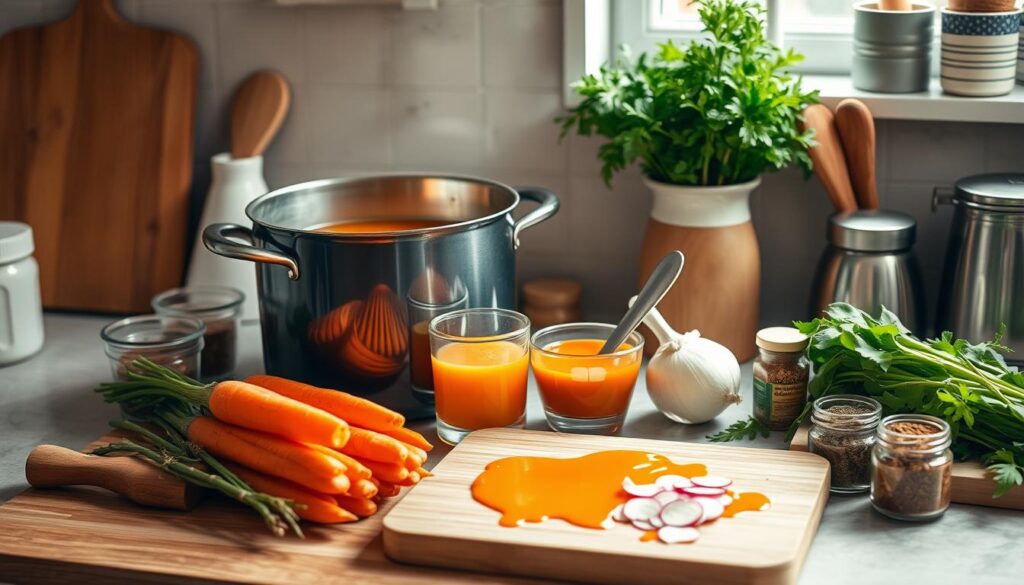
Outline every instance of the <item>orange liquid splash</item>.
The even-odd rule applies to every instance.
[[[489,463],[470,487],[475,500],[503,514],[499,521],[500,526],[515,527],[524,522],[540,522],[550,518],[559,519],[580,527],[594,529],[609,528],[612,524],[609,515],[614,508],[631,497],[622,490],[623,479],[627,476],[637,484],[653,483],[658,476],[670,474],[692,477],[707,475],[707,467],[700,463],[676,464],[663,455],[639,451],[612,450],[598,452],[571,459],[520,456],[500,459]],[[771,502],[762,493],[749,492],[736,495],[729,493],[735,499],[725,510],[724,517],[732,517],[741,512],[761,510]],[[656,531],[641,536],[642,541],[657,539]]]

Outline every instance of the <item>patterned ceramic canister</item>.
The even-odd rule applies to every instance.
[[[966,13],[943,9],[942,16],[941,84],[946,93],[969,96],[996,96],[1008,93],[1012,90],[1014,83],[1021,23],[1021,11],[994,13]]]
[[[1024,13],[1022,13],[1020,17],[1020,38],[1018,42],[1018,46],[1017,73],[1016,77],[1018,82],[1024,83]]]

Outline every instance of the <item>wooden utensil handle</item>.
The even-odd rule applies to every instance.
[[[141,505],[187,510],[198,502],[200,491],[155,466],[135,457],[125,456],[108,457],[85,454],[54,445],[40,445],[31,452],[26,462],[26,478],[33,487],[48,488],[79,485],[100,487],[117,493]]]

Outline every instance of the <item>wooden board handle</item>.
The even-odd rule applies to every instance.
[[[825,187],[836,211],[841,212],[856,211],[857,205],[850,181],[849,173],[843,149],[834,121],[834,114],[826,105],[814,104],[804,109],[802,126],[815,131],[814,140],[818,143],[808,150],[813,161],[815,172]]]
[[[40,445],[31,452],[26,462],[26,477],[32,486],[40,488],[50,488],[79,485],[100,487],[117,493],[140,505],[185,510],[192,508],[201,499],[202,490],[165,472],[158,467],[132,456],[118,456],[110,457],[85,454],[54,445]]]
[[[835,113],[835,122],[843,147],[853,189],[859,208],[871,210],[879,208],[876,173],[876,136],[873,115],[864,103],[856,99],[851,98],[842,100],[837,106]]]

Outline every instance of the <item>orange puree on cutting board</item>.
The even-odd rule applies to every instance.
[[[525,412],[529,359],[527,349],[508,340],[470,343],[451,343],[440,348],[432,358],[436,411],[441,420],[458,428],[471,430],[509,426],[516,422]]]
[[[576,418],[601,418],[619,415],[626,411],[641,364],[642,354],[638,352],[616,356],[597,356],[606,340],[592,339],[573,339],[552,343],[542,349],[558,355],[552,356],[539,351],[532,352],[531,361],[536,379],[546,408],[558,415]],[[630,349],[631,345],[624,343],[618,348],[619,352]]]
[[[548,518],[559,519],[584,528],[607,528],[610,524],[609,515],[616,506],[630,498],[622,489],[622,482],[627,476],[639,485],[653,483],[658,476],[670,474],[692,477],[707,475],[707,467],[701,463],[677,464],[662,455],[638,451],[612,450],[598,452],[571,459],[536,457],[510,457],[491,462],[472,484],[471,491],[474,499],[502,514],[498,524],[512,528],[523,522],[539,522]],[[749,492],[732,495],[734,502],[725,508],[724,517],[731,517],[740,512],[759,510],[770,501],[762,494]]]

